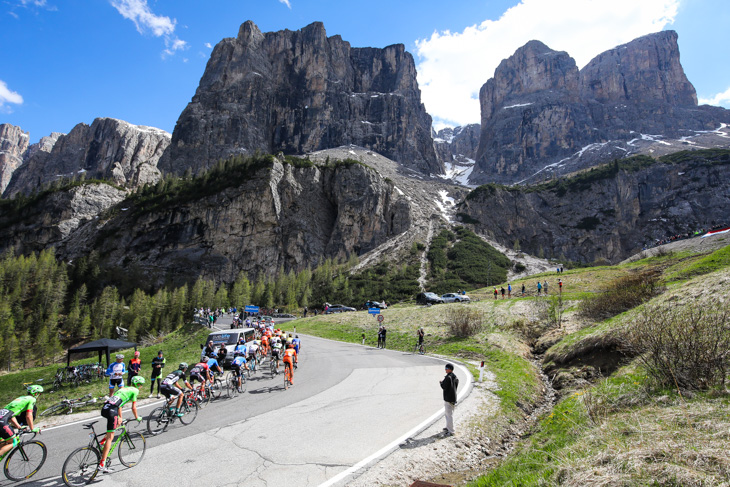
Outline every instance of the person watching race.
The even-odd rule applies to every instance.
[[[116,354],[116,361],[108,366],[105,375],[110,377],[109,386],[109,396],[112,396],[114,392],[114,388],[117,387],[121,389],[124,385],[123,380],[123,375],[127,372],[124,362],[123,364],[124,355],[120,354]]]
[[[44,391],[43,387],[39,385],[32,385],[27,388],[28,394],[17,398],[9,403],[6,407],[0,410],[0,458],[19,443],[19,439],[15,430],[20,430],[22,426],[26,425],[32,432],[36,433],[40,431],[40,428],[34,426],[33,422],[37,408],[36,404],[38,396]]]
[[[105,402],[101,410],[101,416],[107,419],[107,429],[104,441],[102,456],[99,464],[99,468],[102,473],[109,473],[109,469],[106,461],[111,448],[116,429],[121,424],[122,418],[122,410],[124,405],[131,402],[131,408],[135,418],[139,423],[143,420],[138,414],[136,404],[139,393],[137,386],[145,383],[145,379],[140,376],[135,376],[132,380],[132,386],[123,387],[119,389],[110,397]]]
[[[289,344],[284,352],[283,359],[285,370],[288,366],[289,370],[291,379],[289,384],[293,385],[293,376],[294,366],[298,363],[297,354],[294,348],[293,344]]]
[[[419,347],[423,345],[424,339],[424,331],[423,327],[420,327],[417,332],[418,345]]]
[[[179,417],[183,416],[180,410],[182,405],[183,397],[182,387],[180,385],[180,381],[182,380],[188,389],[193,389],[192,385],[187,381],[185,373],[188,368],[188,364],[182,361],[179,365],[177,370],[167,375],[161,385],[161,392],[167,398],[166,407],[170,407],[173,398],[177,398],[176,408],[175,406],[174,414]]]
[[[206,380],[210,382],[211,377],[208,365],[207,364],[208,360],[209,360],[207,356],[204,356],[199,363],[192,368],[190,372],[190,383],[194,385],[197,380],[201,383],[198,389],[199,394],[203,392],[204,385]]]

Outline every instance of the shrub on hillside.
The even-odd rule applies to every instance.
[[[730,362],[730,303],[715,301],[711,303],[668,304],[646,307],[629,326],[626,345],[626,352],[638,356],[650,376],[663,386],[700,390],[724,384]]]
[[[477,310],[464,307],[452,307],[447,311],[446,321],[452,335],[458,337],[470,337],[482,331],[484,324],[484,314]]]
[[[646,270],[637,273],[622,277],[611,282],[599,293],[583,301],[580,306],[580,313],[585,317],[595,320],[603,320],[633,308],[645,302],[659,294],[661,287],[659,283],[660,273],[655,270]]]

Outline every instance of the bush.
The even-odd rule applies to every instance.
[[[460,338],[473,336],[481,331],[484,326],[484,316],[480,311],[464,307],[452,307],[447,311],[446,321],[452,335]]]
[[[660,386],[677,387],[683,389],[703,390],[719,385],[724,385],[730,361],[730,304],[717,301],[710,303],[668,304],[646,307],[630,325],[627,336],[626,351],[638,357],[645,367],[648,375],[657,381]]]
[[[604,290],[596,295],[581,302],[580,309],[581,315],[590,319],[597,320],[606,319],[633,308],[647,301],[657,295],[661,289],[659,283],[660,273],[655,270],[647,270],[617,279],[608,284]]]

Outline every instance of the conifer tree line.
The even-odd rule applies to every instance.
[[[346,261],[324,260],[315,270],[287,271],[281,266],[274,276],[261,275],[251,281],[243,270],[232,284],[220,284],[202,277],[190,285],[153,290],[129,287],[135,279],[134,275],[118,277],[120,285],[113,285],[93,254],[71,263],[58,262],[53,248],[25,256],[8,251],[0,258],[0,367],[11,370],[36,365],[46,365],[62,358],[65,349],[94,339],[117,336],[116,327],[128,329],[128,340],[138,342],[146,336],[164,334],[175,330],[193,319],[194,308],[243,308],[247,303],[295,314],[304,307],[321,308],[325,302],[361,306],[368,299],[404,299],[417,292],[418,265],[389,266],[386,262],[352,277],[348,271],[357,261],[355,257]]]

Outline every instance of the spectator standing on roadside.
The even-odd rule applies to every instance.
[[[548,281],[546,280],[543,285],[544,290],[544,294],[547,295],[548,293]]]
[[[498,294],[498,292],[496,287],[494,287],[494,298],[496,301]]]
[[[440,383],[443,393],[445,412],[446,426],[444,430],[446,436],[452,436],[455,432],[453,424],[453,414],[456,403],[458,383],[459,383],[458,378],[453,374],[454,366],[449,363],[445,365],[446,376]]]
[[[378,349],[381,348],[382,342],[382,335],[383,325],[380,325],[378,329],[377,336],[377,347]]]
[[[157,356],[152,359],[152,371],[150,387],[150,397],[152,397],[155,384],[157,382],[157,398],[160,399],[160,385],[161,379],[162,369],[165,365],[166,361],[163,355],[163,351],[159,349]]]
[[[225,344],[223,343],[222,343],[217,353],[218,360],[219,364],[223,364],[228,352]]]
[[[305,305],[303,312],[303,317],[306,318],[307,316],[308,309]]]
[[[512,299],[511,298],[511,290],[512,292],[511,284],[508,283],[508,287],[507,290],[508,294],[508,298]]]
[[[205,354],[206,356],[210,356],[211,352],[213,354],[217,354],[217,352],[214,345],[212,340],[210,341],[209,341],[205,349]]]
[[[382,329],[382,348],[385,349],[386,347],[386,338],[387,330],[385,326],[383,324]]]
[[[525,295],[525,290],[526,292],[525,285],[523,282],[521,289],[521,291],[523,298]]]
[[[562,294],[562,288],[563,284],[561,279],[558,279],[559,294]]]
[[[538,280],[537,287],[537,292],[539,296],[541,294],[542,286],[541,282],[539,281]]]
[[[128,366],[128,372],[129,370],[127,381],[127,386],[132,386],[132,378],[140,374],[141,366],[140,354],[139,350],[134,352],[134,357],[129,361]]]
[[[502,286],[500,290],[502,298],[503,299],[505,299],[505,288],[503,287]]]

